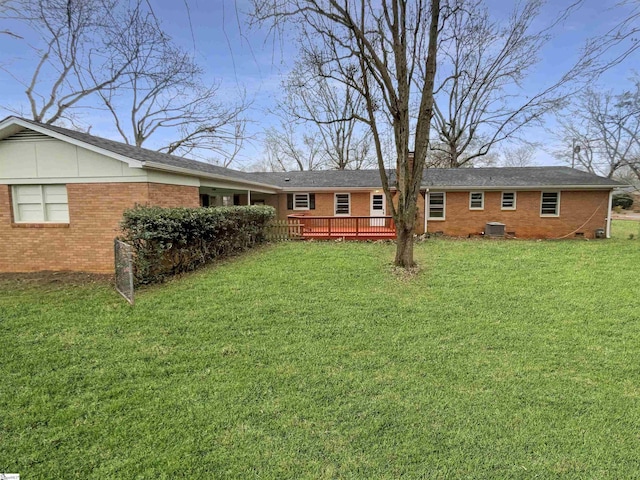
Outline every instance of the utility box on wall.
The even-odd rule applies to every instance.
[[[505,224],[497,222],[487,222],[485,228],[485,236],[492,237],[505,237]]]

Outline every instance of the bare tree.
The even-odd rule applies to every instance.
[[[253,0],[255,20],[271,23],[276,28],[286,22],[294,22],[299,29],[304,53],[314,59],[320,75],[351,87],[365,99],[367,114],[357,117],[370,128],[387,203],[396,224],[397,242],[395,265],[407,268],[415,264],[413,254],[413,236],[417,213],[417,203],[428,147],[433,104],[433,90],[436,67],[437,43],[441,12],[440,0],[365,0],[346,2],[342,0]],[[394,136],[396,157],[395,184],[391,185],[385,162],[381,133],[386,125],[390,126]],[[413,123],[411,105],[417,105]],[[425,73],[420,79],[417,73],[418,67]],[[409,154],[412,149],[415,153],[411,161]]]
[[[112,48],[114,38],[110,33],[114,13],[117,9],[117,2],[113,0],[36,0],[17,2],[13,9],[13,19],[30,26],[39,38],[39,43],[33,49],[38,60],[29,79],[19,78],[12,70],[4,69],[16,80],[24,85],[31,117],[35,120],[45,123],[54,123],[64,118],[73,122],[73,109],[78,108],[81,101],[105,88],[114,88],[130,64],[114,55]]]
[[[482,0],[460,0],[460,6],[447,21],[442,32],[439,53],[442,60],[435,95],[434,131],[439,140],[432,148],[446,155],[449,167],[458,168],[487,154],[493,146],[508,138],[513,138],[526,127],[539,123],[544,115],[564,105],[567,94],[566,87],[579,76],[586,73],[585,67],[590,64],[591,58],[586,54],[569,70],[543,89],[533,92],[523,87],[523,81],[541,59],[537,54],[549,40],[552,27],[567,16],[580,1],[576,1],[559,13],[553,24],[536,30],[543,0],[530,0],[514,3],[513,10],[505,22],[495,21]]]
[[[536,152],[540,147],[540,146],[534,143],[526,143],[524,144],[505,148],[504,147],[500,153],[500,157],[498,161],[499,165],[505,167],[524,167],[535,166],[536,164],[534,157]]]
[[[326,161],[326,152],[322,137],[318,132],[312,133],[299,133],[292,123],[282,122],[279,128],[271,127],[266,132],[264,141],[267,165],[270,171],[286,171],[295,170],[304,171],[321,169]]]
[[[171,38],[164,33],[153,12],[136,5],[124,15],[125,28],[117,26],[117,39],[112,48],[128,67],[122,74],[117,88],[102,89],[98,92],[104,104],[113,117],[117,129],[125,143],[143,147],[156,132],[160,131],[171,140],[157,150],[172,154],[189,155],[206,159],[212,151],[221,156],[214,162],[227,166],[238,152],[244,139],[245,123],[241,116],[247,107],[243,94],[239,95],[240,101],[235,104],[228,104],[220,100],[220,83],[206,86],[203,79],[203,70],[188,53],[175,46]]]
[[[240,117],[248,105],[242,92],[237,103],[221,101],[221,88],[219,83],[204,84],[203,71],[186,52],[176,46],[164,32],[148,1],[134,0],[125,3],[117,0],[15,0],[11,5],[12,19],[30,27],[39,39],[31,77],[24,81],[8,68],[4,69],[24,86],[31,118],[44,123],[55,123],[65,119],[76,125],[77,113],[95,107],[95,97],[99,98],[113,117],[117,129],[125,142],[142,147],[155,132],[163,130],[166,143],[158,148],[163,152],[195,156],[227,166],[238,152],[245,137],[245,121]],[[211,153],[218,155],[211,160]]]
[[[358,169],[375,164],[372,154],[373,145],[367,128],[357,118],[365,114],[365,99],[350,85],[330,80],[315,71],[317,64],[313,59],[307,58],[298,62],[284,83],[285,97],[278,110],[281,115],[294,121],[302,123],[304,128],[311,128],[317,130],[324,145],[325,168],[342,170],[347,169]]]
[[[634,88],[619,94],[595,89],[586,90],[579,98],[577,103],[567,116],[560,120],[562,127],[560,135],[566,146],[562,151],[556,152],[556,156],[569,163],[574,163],[579,167],[596,174],[603,175],[609,178],[621,175],[626,175],[632,172],[640,178],[640,80],[636,80]]]

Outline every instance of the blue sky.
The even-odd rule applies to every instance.
[[[249,132],[259,137],[260,131],[274,121],[268,113],[279,95],[282,76],[287,73],[297,52],[292,38],[278,44],[263,30],[249,28],[245,23],[244,13],[250,8],[248,0],[150,0],[165,29],[182,48],[193,51],[197,60],[205,69],[210,80],[221,81],[221,93],[225,98],[234,99],[243,88],[253,103],[248,115],[251,119]],[[525,87],[535,89],[552,81],[573,62],[586,38],[600,34],[611,28],[625,12],[625,7],[617,6],[617,0],[585,0],[580,9],[555,29],[553,39],[543,51],[539,52],[542,60],[535,72],[528,79]],[[0,62],[6,70],[0,72],[0,83],[2,87],[2,102],[15,108],[26,107],[25,88],[15,81],[7,71],[17,77],[26,77],[34,60],[33,55],[22,42],[0,35]],[[599,81],[607,88],[622,89],[638,61],[636,55],[605,75]],[[118,139],[109,117],[93,110],[83,120],[92,126],[92,133]],[[262,154],[262,148],[258,139],[247,146],[239,157],[240,163],[249,164],[255,162]],[[513,4],[510,0],[488,0],[487,4],[497,16],[506,15]],[[541,24],[552,20],[560,5],[573,3],[559,0],[546,5],[540,18]],[[548,144],[549,133],[537,128],[528,133],[529,138]],[[542,149],[537,156],[538,163],[549,164],[556,161]],[[553,130],[554,122],[548,118],[547,126]],[[8,111],[0,109],[0,116],[9,115]]]

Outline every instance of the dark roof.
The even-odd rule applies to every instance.
[[[19,120],[57,133],[76,140],[143,163],[152,163],[186,169],[193,175],[210,174],[241,182],[262,183],[276,188],[295,189],[368,188],[381,188],[381,182],[378,170],[340,170],[249,173],[171,155],[134,146],[57,126],[41,123],[21,118]],[[567,186],[617,187],[624,185],[616,181],[567,167],[552,166],[540,167],[429,169],[424,170],[422,185],[426,187],[464,187],[479,188]],[[393,186],[395,179],[393,170],[389,170],[389,185]]]
[[[529,187],[552,186],[593,186],[614,187],[622,184],[615,181],[586,172],[562,166],[550,166],[546,167],[516,167],[482,168],[436,169],[428,169],[424,171],[422,186],[479,187],[491,188],[496,187]]]
[[[74,139],[111,152],[120,155],[142,162],[149,162],[174,167],[184,168],[199,173],[212,174],[227,177],[231,180],[247,181],[252,182],[261,182],[251,174],[198,161],[186,159],[176,156],[155,151],[99,137],[86,133],[76,131],[53,125],[39,123],[31,120],[20,118],[25,122],[41,127]]]
[[[545,167],[475,168],[441,169],[432,168],[424,170],[422,185],[426,187],[473,187],[482,188],[564,186],[595,186],[612,187],[622,185],[618,182],[567,167]],[[268,173],[254,173],[262,182],[276,185],[282,188],[294,189],[305,188],[339,188],[360,187],[381,188],[381,182],[378,170],[363,170],[343,171],[334,170],[330,171],[316,171]],[[390,186],[395,180],[394,172],[390,170]]]
[[[325,170],[323,171],[304,171],[282,172],[268,172],[252,173],[262,181],[283,188],[353,188],[366,187],[382,188],[379,170]]]

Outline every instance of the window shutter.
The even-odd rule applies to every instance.
[[[310,210],[315,210],[315,194],[311,193],[310,195],[309,193],[309,206]]]
[[[293,208],[293,194],[289,193],[288,195],[287,193],[287,208],[288,210],[292,210]]]

